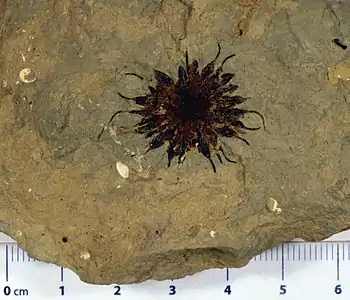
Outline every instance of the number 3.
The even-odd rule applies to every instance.
[[[169,288],[170,292],[169,290],[169,295],[175,295],[176,293],[176,287],[174,285],[170,285]]]

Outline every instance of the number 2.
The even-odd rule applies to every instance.
[[[121,292],[121,287],[117,285],[115,286],[114,287],[116,291],[115,290],[114,295],[121,295],[120,290]]]

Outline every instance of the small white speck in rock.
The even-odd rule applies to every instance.
[[[215,237],[216,233],[216,231],[212,230],[210,231],[210,235],[213,239]]]
[[[85,110],[84,106],[79,103],[78,104],[79,109],[84,110]]]
[[[85,260],[86,260],[90,258],[90,253],[88,252],[81,252],[80,257],[81,258]]]

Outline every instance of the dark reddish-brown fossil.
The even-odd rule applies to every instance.
[[[228,162],[236,162],[228,158],[218,140],[219,136],[238,138],[249,145],[248,141],[242,137],[246,130],[257,130],[261,127],[252,128],[245,126],[241,120],[247,112],[259,115],[264,123],[264,118],[260,113],[254,110],[239,109],[235,106],[244,102],[249,98],[231,94],[239,88],[230,82],[234,75],[233,73],[223,73],[223,65],[236,54],[228,55],[216,69],[215,64],[220,54],[221,48],[218,43],[218,51],[216,57],[200,71],[198,61],[194,60],[189,64],[188,51],[186,51],[186,66],[178,67],[178,77],[176,81],[164,73],[154,69],[156,81],[156,87],[149,86],[149,93],[144,95],[130,98],[118,93],[120,97],[134,102],[142,108],[125,111],[119,110],[112,115],[108,124],[119,114],[125,112],[142,116],[141,121],[129,130],[139,134],[144,134],[149,140],[146,152],[161,147],[167,142],[168,168],[173,158],[178,157],[178,164],[183,162],[186,152],[195,148],[210,161],[213,171],[216,172],[216,167],[212,159],[211,151],[214,151],[218,159],[222,163],[221,153]],[[133,73],[128,74],[133,75],[140,76]]]

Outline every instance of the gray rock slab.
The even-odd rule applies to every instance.
[[[318,241],[350,227],[350,123],[348,70],[345,63],[350,57],[350,2],[312,0],[306,1],[162,1],[65,1],[0,2],[0,81],[0,128],[1,136],[0,159],[0,230],[16,239],[21,247],[36,259],[72,269],[85,282],[99,284],[140,282],[150,279],[162,280],[180,278],[211,268],[240,267],[248,263],[251,258],[265,250],[296,238]],[[259,111],[265,116],[267,129],[251,132],[245,135],[250,147],[236,139],[222,139],[239,163],[216,163],[218,173],[213,173],[209,162],[196,151],[189,152],[182,166],[174,164],[167,169],[166,146],[142,155],[148,140],[140,134],[119,135],[113,128],[134,125],[138,118],[127,114],[116,118],[113,127],[107,129],[99,142],[96,137],[114,112],[120,109],[130,109],[132,104],[117,96],[118,91],[130,97],[145,94],[148,85],[154,85],[153,68],[157,69],[176,77],[178,66],[185,63],[185,50],[203,66],[213,59],[217,50],[217,41],[222,45],[222,58],[232,53],[237,55],[225,65],[225,71],[236,73],[232,83],[239,85],[237,94],[251,98],[240,107]],[[37,77],[34,83],[23,83],[18,76],[23,68],[33,69]],[[121,177],[116,167],[118,161],[129,167],[129,178]],[[245,118],[246,125],[256,126],[261,120],[253,116]],[[331,41],[336,38],[349,47],[344,50]],[[136,72],[145,78],[125,76],[125,72]],[[329,76],[329,68],[333,68],[333,80]]]

